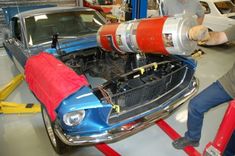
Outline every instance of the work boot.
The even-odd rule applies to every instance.
[[[187,146],[191,146],[198,147],[199,145],[199,141],[194,141],[190,140],[185,137],[182,137],[172,142],[173,147],[177,149],[182,149]]]

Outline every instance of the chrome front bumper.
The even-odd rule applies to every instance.
[[[55,133],[61,140],[63,142],[68,145],[72,146],[81,145],[87,145],[99,143],[104,142],[113,142],[129,136],[134,134],[153,125],[156,121],[169,115],[178,107],[188,100],[197,92],[199,83],[197,79],[195,79],[193,83],[193,88],[183,96],[174,103],[160,111],[153,114],[151,114],[139,120],[127,128],[124,126],[122,126],[113,130],[104,132],[105,133],[100,134],[96,134],[88,136],[70,136],[65,134],[60,127],[55,126]]]

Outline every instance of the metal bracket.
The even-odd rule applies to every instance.
[[[206,149],[206,152],[204,156],[221,156],[221,155],[220,151],[216,149],[216,148],[211,145]]]
[[[194,51],[191,55],[192,58],[195,59],[202,58],[200,57],[206,53],[201,49],[198,49]]]

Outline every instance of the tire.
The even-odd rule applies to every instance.
[[[69,150],[69,146],[63,143],[58,137],[55,133],[54,130],[55,124],[53,121],[52,123],[45,107],[41,104],[41,108],[42,116],[46,131],[49,138],[51,144],[56,152],[56,153],[60,154],[64,154],[65,153]]]

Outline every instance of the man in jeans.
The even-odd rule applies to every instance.
[[[195,147],[199,146],[199,141],[201,137],[201,132],[203,121],[205,111],[206,113],[210,109],[223,103],[234,99],[235,95],[235,62],[233,67],[223,76],[218,80],[205,89],[196,96],[189,102],[188,109],[188,117],[187,126],[188,130],[186,132],[184,136],[174,141],[172,144],[176,149],[182,149],[188,145],[195,146]],[[228,29],[223,32],[208,32],[207,28],[201,25],[192,28],[189,32],[189,38],[196,41],[203,41],[205,45],[216,45],[224,43],[230,41],[235,41],[235,25]]]

